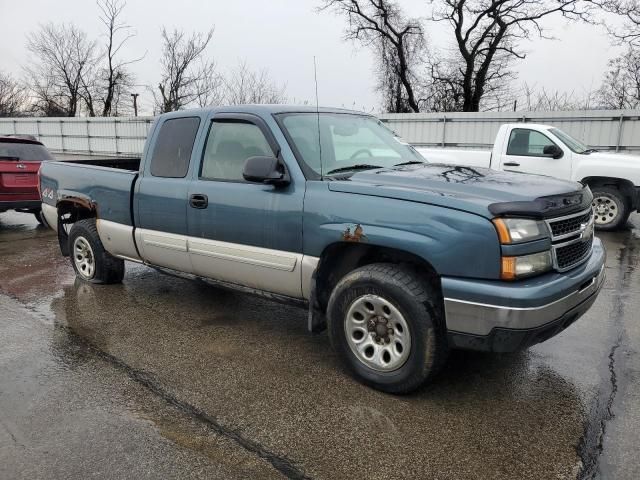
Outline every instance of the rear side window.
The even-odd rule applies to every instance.
[[[189,168],[189,164],[196,135],[199,127],[200,117],[189,117],[187,118],[178,118],[165,121],[160,128],[151,159],[151,164],[150,168],[151,174],[156,177],[179,178],[185,177]]]
[[[51,154],[43,145],[39,144],[24,143],[8,141],[0,141],[0,160],[31,161],[38,161],[55,160]]]
[[[507,151],[507,155],[524,156],[534,156],[545,157],[543,151],[545,146],[556,145],[549,138],[540,132],[528,129],[513,129],[510,135]]]

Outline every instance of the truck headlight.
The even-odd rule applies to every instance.
[[[544,238],[549,236],[548,230],[544,222],[529,219],[509,218],[497,218],[492,220],[496,228],[501,244],[508,244],[517,243]]]
[[[542,252],[519,256],[502,257],[501,276],[502,280],[513,280],[543,273],[551,269],[552,265],[552,260],[550,251],[544,251]]]

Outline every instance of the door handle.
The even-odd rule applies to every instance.
[[[504,161],[503,166],[520,166],[520,163],[516,162],[505,162]]]
[[[203,209],[207,208],[208,204],[208,199],[207,195],[201,194],[192,194],[189,199],[189,203],[192,208]]]

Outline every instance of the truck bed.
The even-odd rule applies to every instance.
[[[461,165],[477,167],[490,168],[491,158],[491,150],[450,149],[446,148],[432,148],[416,147],[416,149],[425,159],[431,163],[439,163]]]
[[[76,199],[87,202],[88,206],[96,209],[97,218],[115,222],[126,225],[132,225],[131,201],[133,188],[138,174],[139,159],[110,159],[88,159],[68,161],[43,162],[40,170],[42,202],[54,207],[68,199]]]

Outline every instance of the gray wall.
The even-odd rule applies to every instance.
[[[389,126],[409,142],[419,146],[440,146],[464,148],[490,148],[499,127],[502,123],[523,122],[551,124],[562,129],[591,146],[603,150],[640,151],[640,110],[613,110],[607,111],[451,113],[401,114],[385,114],[380,116]],[[0,134],[28,134],[37,137],[52,151],[63,154],[117,155],[129,156],[142,154],[146,136],[153,121],[152,117],[118,118],[0,118]]]
[[[379,117],[392,129],[410,143],[420,146],[439,146],[463,148],[490,148],[500,126],[505,123],[523,122],[549,124],[561,129],[592,147],[603,150],[635,151],[640,150],[640,110],[594,110],[588,111],[536,112],[498,112],[464,113],[384,114]]]

